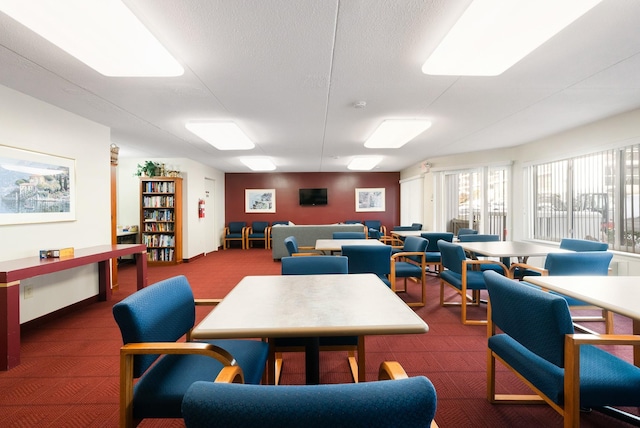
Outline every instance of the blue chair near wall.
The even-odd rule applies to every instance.
[[[495,264],[501,266],[504,272],[508,272],[508,269],[502,263],[491,260],[471,260],[467,258],[463,248],[459,245],[440,240],[438,246],[441,253],[442,265],[443,269],[440,273],[440,306],[461,306],[461,320],[464,325],[482,325],[488,322],[485,320],[470,320],[467,316],[467,306],[471,305],[476,306],[480,306],[480,291],[486,289],[483,273],[480,269],[473,269],[474,266],[480,267],[485,264]],[[445,301],[444,291],[445,285],[454,289],[460,298],[460,302]],[[471,295],[467,294],[471,291]]]
[[[120,427],[131,427],[144,418],[182,418],[181,407],[182,397],[192,383],[199,380],[214,380],[219,376],[228,376],[240,382],[259,384],[262,379],[268,354],[268,344],[257,340],[234,340],[190,341],[190,333],[195,321],[195,301],[189,284],[185,276],[177,276],[156,283],[136,292],[113,306],[113,315],[120,329],[124,345],[120,351]],[[186,334],[187,342],[177,342]]]
[[[391,256],[391,265],[389,278],[391,282],[391,288],[396,292],[407,292],[407,278],[415,278],[420,280],[421,294],[420,300],[407,302],[407,306],[414,306],[421,307],[426,305],[426,272],[427,268],[426,257],[426,250],[429,242],[424,238],[410,236],[405,239],[403,250]],[[404,278],[404,287],[401,291],[397,286],[397,278]]]
[[[281,262],[281,271],[282,275],[348,274],[348,258],[343,256],[299,256],[297,257],[282,257]],[[364,381],[365,373],[364,360],[364,341],[360,342],[357,336],[338,336],[334,337],[319,337],[320,351],[348,351],[348,360],[353,378],[355,382]],[[273,342],[273,349],[274,355],[271,359],[275,361],[275,384],[278,385],[283,364],[282,352],[300,352],[305,350],[305,338],[293,338],[276,338]]]
[[[442,240],[448,242],[452,242],[454,237],[453,233],[449,232],[422,232],[420,237],[427,239],[428,243],[426,251],[426,264],[429,266],[434,265],[433,273],[439,274],[442,268],[441,255],[438,245],[438,241]]]
[[[364,223],[367,229],[368,237],[372,239],[380,239],[381,237],[386,235],[386,229],[381,223],[381,221],[377,220],[365,220]]]
[[[515,403],[530,404],[539,403],[541,398],[565,418],[564,427],[580,427],[580,410],[606,406],[640,406],[640,368],[593,345],[640,345],[640,337],[628,335],[605,335],[575,334],[570,313],[565,299],[551,293],[547,293],[502,276],[494,272],[484,273],[490,301],[489,336],[488,341],[489,361],[487,365],[487,395],[490,403]],[[534,391],[536,395],[506,394],[496,389],[496,361],[500,361]]]
[[[514,265],[509,269],[531,272],[535,272],[540,275],[559,276],[577,276],[581,275],[598,276],[607,276],[609,273],[609,267],[613,254],[607,251],[585,251],[581,252],[557,253],[547,254],[543,269],[533,266],[519,263]],[[574,315],[573,320],[579,322],[604,321],[607,334],[613,334],[613,313],[603,310],[601,316],[582,316]],[[592,309],[595,308],[591,305],[571,297],[558,294],[565,299],[572,310],[583,309]],[[534,285],[524,282],[522,283],[534,287],[538,287]]]
[[[288,225],[289,221],[280,220],[276,220],[271,223],[271,226],[268,227],[267,234],[268,248],[272,248],[272,232],[273,226],[278,226]]]
[[[595,241],[579,239],[567,238],[563,238],[560,243],[559,248],[578,252],[593,251],[608,251],[608,244],[604,242]]]
[[[382,362],[379,372],[379,381],[354,384],[298,385],[274,386],[258,386],[216,382],[195,382],[185,395],[182,407],[186,428],[207,428],[212,426],[277,428],[284,427],[321,428],[350,428],[354,427],[385,428],[392,427],[415,428],[437,427],[434,421],[437,404],[436,389],[426,376],[408,377],[397,362]]]
[[[343,231],[341,232],[333,232],[332,237],[334,239],[366,239],[367,237],[365,233],[363,232],[359,232]]]
[[[458,233],[458,237],[459,237],[463,235],[474,234],[478,234],[478,231],[470,228],[459,228]]]
[[[258,241],[262,242],[265,249],[267,249],[270,247],[269,242],[269,222],[261,221],[254,221],[250,226],[246,228],[245,232],[246,240],[246,248],[250,248],[253,241]]]
[[[230,248],[231,242],[240,241],[242,250],[246,248],[245,243],[246,222],[230,222],[223,232],[223,249],[227,249]]]
[[[342,248],[342,255],[348,257],[349,274],[360,273],[374,273],[386,284],[391,288],[391,283],[389,279],[391,258],[391,246],[385,245],[376,246],[362,245],[344,245]]]

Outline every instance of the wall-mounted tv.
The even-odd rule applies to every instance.
[[[327,205],[328,201],[327,196],[327,188],[308,188],[304,189],[300,188],[299,191],[299,204],[302,206],[308,206]]]

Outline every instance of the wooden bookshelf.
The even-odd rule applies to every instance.
[[[147,245],[147,260],[150,265],[157,264],[176,264],[182,262],[182,178],[174,177],[141,177],[140,182],[141,208],[141,243]]]

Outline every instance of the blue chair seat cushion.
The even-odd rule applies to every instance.
[[[407,262],[395,262],[395,271],[396,277],[420,277],[422,273],[421,267]]]
[[[467,273],[467,290],[481,290],[486,289],[486,285],[484,280],[482,271],[473,271],[469,270]],[[445,270],[440,273],[441,279],[445,281],[461,291],[462,288],[462,278],[461,274],[454,272],[450,270]]]
[[[134,386],[134,418],[182,418],[181,405],[184,394],[193,382],[205,379],[215,380],[223,366],[216,359],[200,355],[166,355],[159,359],[156,364],[149,368]],[[244,373],[245,383],[252,384],[260,384],[268,354],[268,343],[256,340],[212,340],[206,342],[216,345],[226,350],[234,357]]]
[[[430,263],[439,262],[437,263],[441,262],[441,253],[439,252],[433,252],[427,251],[426,254],[426,259],[427,263],[432,262]]]
[[[640,393],[640,369],[612,354],[590,345],[582,345],[580,351],[580,402],[582,407],[595,407],[611,405],[624,406],[637,406],[637,398]],[[500,334],[488,338],[488,347],[498,356],[557,404],[563,405],[564,383],[564,369],[559,367],[530,351],[511,337],[505,334]]]
[[[247,235],[249,239],[254,238],[265,238],[265,233],[261,232],[255,233],[255,232],[248,235]]]
[[[241,233],[228,233],[228,234],[224,236],[227,238],[242,238],[243,236],[243,234]]]

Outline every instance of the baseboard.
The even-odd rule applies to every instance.
[[[42,316],[26,322],[20,325],[21,333],[40,327],[54,320],[62,317],[83,307],[99,302],[99,295],[94,296],[75,303]]]

